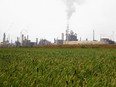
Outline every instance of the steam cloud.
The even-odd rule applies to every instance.
[[[67,20],[71,20],[70,19],[72,15],[76,10],[75,4],[82,4],[84,0],[64,0],[65,3],[67,8],[66,13],[67,11]]]

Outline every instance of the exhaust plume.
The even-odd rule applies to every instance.
[[[67,20],[69,21],[72,15],[76,10],[75,4],[79,4],[79,5],[83,3],[84,0],[64,0],[64,1],[66,5],[67,11],[66,9],[67,15]]]

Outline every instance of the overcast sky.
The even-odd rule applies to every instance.
[[[65,33],[67,24],[67,19],[66,8],[67,10],[65,3],[62,1],[64,0],[0,0],[0,42],[1,42],[3,37],[3,33],[6,32],[8,38],[13,39],[11,40],[15,41],[17,36],[20,36],[20,32],[23,32],[26,36],[28,33],[30,39],[34,42],[36,37],[38,37],[39,39],[43,38],[44,39],[45,38],[53,42],[54,38],[61,38],[61,33]],[[73,30],[76,34],[77,32],[77,37],[78,39],[81,37],[83,41],[84,40],[87,38],[92,41],[93,29],[95,30],[95,39],[99,40],[101,36],[102,37],[107,37],[116,41],[116,0],[84,0],[84,2],[80,4],[74,4],[76,8],[76,9],[75,13],[73,13],[69,23],[70,25],[70,30]]]

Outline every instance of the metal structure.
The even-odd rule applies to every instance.
[[[7,41],[6,40],[6,34],[4,32],[3,38],[3,42]]]
[[[108,44],[114,44],[116,43],[108,38],[101,38],[100,41]]]
[[[51,42],[45,39],[41,39],[39,42],[40,47],[41,46],[46,45],[50,45],[51,43]]]
[[[78,41],[77,36],[78,35],[71,30],[69,33],[69,24],[67,24],[66,35],[66,41]]]

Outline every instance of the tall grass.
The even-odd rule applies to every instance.
[[[3,87],[116,87],[116,49],[95,48],[94,49],[90,48],[80,48],[76,49],[70,48],[53,48],[55,49],[49,48],[3,48],[1,49],[0,50],[0,86]]]

